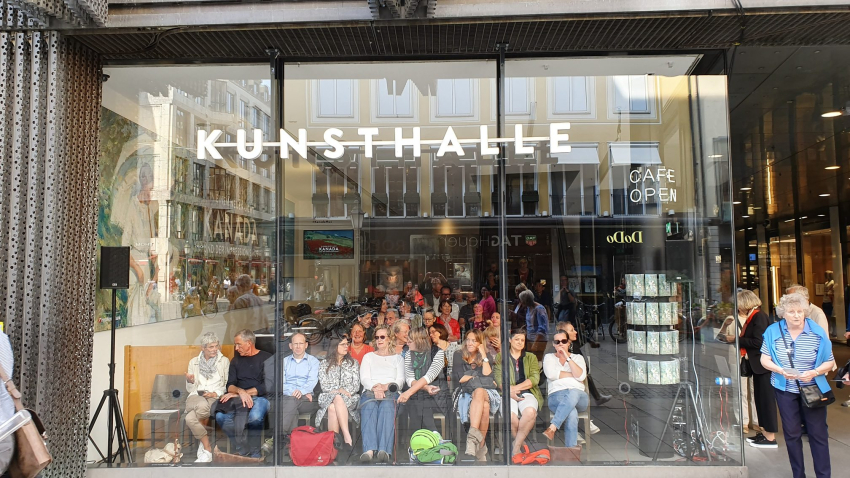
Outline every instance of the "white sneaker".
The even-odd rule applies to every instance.
[[[591,419],[590,421],[590,433],[591,435],[599,433],[601,431],[598,426],[597,427]]]
[[[208,463],[212,462],[212,460],[213,456],[211,452],[207,451],[202,447],[198,454],[198,459],[194,462],[199,463]]]
[[[581,433],[578,433],[577,436],[577,445],[582,445],[586,443],[586,441]]]
[[[196,455],[198,459],[200,459],[204,456],[205,456],[206,451],[203,445],[199,443]]]

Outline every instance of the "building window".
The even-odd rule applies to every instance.
[[[189,114],[180,109],[175,109],[175,133],[174,142],[176,145],[185,147],[189,146]]]
[[[344,218],[349,216],[348,212],[353,205],[347,199],[354,197],[359,197],[360,190],[359,171],[359,164],[354,154],[350,155],[343,161],[329,161],[317,155],[316,166],[314,170],[314,193],[313,197],[314,217],[319,218]]]
[[[204,240],[204,212],[202,207],[194,207],[192,213],[192,237],[195,242]]]
[[[543,160],[550,164],[550,179],[551,211],[552,216],[577,215],[595,215],[598,208],[598,176],[599,162],[598,143],[571,143],[572,152],[566,153],[546,154]]]
[[[232,92],[227,92],[226,99],[226,113],[230,113],[230,114],[234,113],[235,109],[235,96]]]
[[[419,162],[415,159],[411,148],[404,148],[401,160],[395,157],[394,147],[378,147],[372,162],[373,199],[373,210],[372,214],[376,217],[415,217],[419,215]]]
[[[593,115],[593,97],[595,77],[574,76],[576,77],[553,77],[548,82],[551,116],[555,117],[560,116],[570,116],[577,117]]]
[[[226,171],[225,168],[217,167],[212,167],[210,171],[210,178],[209,195],[211,200],[223,201],[227,201],[231,200],[231,188],[233,176]]]
[[[437,79],[436,108],[436,116],[441,117],[464,118],[462,117],[472,118],[476,116],[476,103],[478,96],[473,79]]]
[[[618,142],[609,144],[609,155],[611,167],[611,184],[613,211],[614,215],[660,215],[660,193],[669,187],[665,178],[657,178],[655,174],[646,175],[647,168],[660,166],[662,162],[660,156],[658,143],[648,142]],[[647,190],[653,193],[647,198]]]
[[[173,158],[172,167],[172,173],[173,179],[172,192],[180,194],[187,194],[187,183],[189,171],[189,160],[186,158],[177,156]]]
[[[356,85],[355,80],[345,79],[322,79],[315,82],[317,116],[321,118],[355,118],[355,105]]]
[[[531,82],[529,78],[506,78],[505,85],[505,114],[508,116],[527,116],[532,114],[531,104],[533,96],[531,94],[530,88]]]
[[[380,79],[375,82],[375,88],[374,95],[376,103],[376,118],[414,118],[413,83],[408,79],[404,84],[394,80]]]
[[[614,76],[609,78],[610,90],[609,100],[611,113],[615,114],[622,113],[641,115],[651,115],[654,111],[654,92],[649,75],[631,75],[629,76]]]
[[[537,164],[516,164],[506,166],[506,215],[511,216],[533,215],[537,213],[539,200],[537,188]],[[498,215],[499,207],[497,194],[493,194],[493,209]],[[494,176],[492,183],[492,193],[498,192],[498,176]]]
[[[195,163],[193,171],[193,182],[192,193],[194,197],[201,199],[205,198],[205,194],[204,187],[206,168],[204,165]]]

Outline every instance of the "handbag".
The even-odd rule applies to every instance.
[[[817,384],[802,386],[799,381],[795,379],[800,392],[801,399],[807,408],[820,408],[828,406],[835,401],[834,393],[830,390],[826,393],[822,392]],[[782,336],[789,362],[792,368],[795,368],[792,357],[792,353],[788,346],[784,334],[780,331]]]
[[[580,462],[581,458],[582,446],[568,447],[561,447],[549,446],[550,458],[553,464],[561,463]]]
[[[15,432],[15,453],[7,470],[12,478],[32,478],[39,474],[52,460],[44,439],[44,426],[34,410],[26,409],[31,415],[31,420]],[[15,385],[7,375],[0,365],[0,377],[6,385],[6,389],[13,400],[17,411],[25,410],[21,400],[21,394],[17,389]]]
[[[751,365],[746,357],[742,357],[739,367],[740,367],[740,377],[753,377],[753,371]]]

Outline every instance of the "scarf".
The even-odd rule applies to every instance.
[[[213,357],[208,360],[204,358],[203,352],[201,352],[198,358],[199,370],[200,374],[207,380],[211,379],[216,372],[217,374],[216,364],[221,353],[219,352]]]
[[[411,364],[414,374],[414,380],[418,380],[424,376],[425,376],[431,365],[431,356],[430,352],[425,352],[411,351],[409,352],[411,359]]]

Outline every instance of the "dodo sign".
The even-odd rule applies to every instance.
[[[630,234],[628,234],[623,231],[618,231],[613,234],[607,236],[606,239],[607,243],[626,244],[639,243],[643,243],[642,231],[636,231]]]

